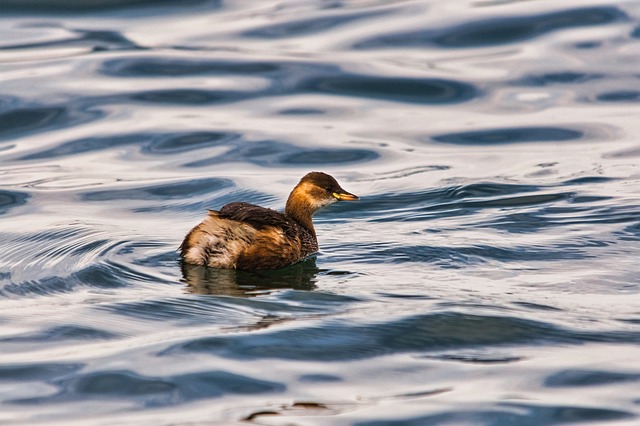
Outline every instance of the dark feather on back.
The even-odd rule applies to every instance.
[[[239,221],[247,223],[259,230],[269,227],[275,227],[282,228],[287,234],[293,225],[290,219],[283,214],[275,210],[243,202],[234,202],[225,205],[220,209],[219,214],[221,218]]]

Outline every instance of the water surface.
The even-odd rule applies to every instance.
[[[632,1],[299,2],[139,1],[4,1],[0,23],[0,320],[0,424],[59,425],[321,424],[326,425],[536,425],[581,424],[632,425],[640,423],[640,139],[640,8]],[[329,172],[362,201],[335,205],[318,213],[316,223],[321,249],[318,257],[276,272],[234,272],[179,265],[176,247],[209,208],[240,200],[280,209],[293,185],[310,169]]]

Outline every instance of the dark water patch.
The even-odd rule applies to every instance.
[[[2,50],[25,49],[41,49],[50,47],[55,48],[60,48],[70,46],[85,46],[90,47],[95,51],[143,49],[120,33],[121,32],[104,30],[103,31],[75,29],[71,31],[78,35],[67,38],[48,41],[43,41],[31,43],[18,44],[14,44],[2,47]]]
[[[294,153],[284,157],[281,161],[285,164],[294,165],[322,165],[372,161],[378,158],[379,154],[374,151],[361,149],[324,149],[322,150],[310,150]]]
[[[636,146],[631,148],[623,149],[608,153],[604,154],[603,158],[607,159],[614,158],[622,158],[626,159],[631,158],[640,158],[640,146]]]
[[[533,185],[511,184],[488,182],[483,182],[479,183],[475,183],[458,186],[443,188],[444,196],[441,201],[456,200],[471,198],[493,197],[500,196],[507,196],[522,193],[528,193],[538,191],[541,187]]]
[[[578,205],[570,205],[566,207],[546,207],[537,211],[519,212],[506,213],[487,222],[475,224],[479,227],[486,226],[514,233],[536,232],[548,228],[562,228],[578,225],[613,224],[633,222],[637,224],[640,213],[640,208],[633,206],[621,206],[604,207],[587,203],[578,203]],[[598,244],[598,240],[591,243]],[[572,203],[571,198],[567,200]]]
[[[468,101],[479,96],[479,91],[475,86],[460,81],[429,78],[414,78],[384,77],[349,74],[344,73],[339,76],[328,76],[306,80],[300,86],[298,90],[324,93],[335,95],[365,98],[370,98],[397,102],[423,104],[439,104],[456,103]]]
[[[104,289],[110,289],[121,288],[133,285],[135,281],[145,280],[144,278],[155,280],[151,277],[140,276],[132,270],[126,266],[113,263],[104,263],[102,264],[93,264],[71,275],[69,281],[73,286],[80,285]]]
[[[419,358],[431,359],[443,361],[451,361],[464,363],[485,365],[500,364],[505,364],[523,361],[522,357],[504,355],[478,354],[452,354],[447,353],[443,354],[425,356]]]
[[[308,19],[302,19],[290,20],[281,23],[264,26],[243,32],[242,36],[265,39],[275,39],[308,35],[318,33],[363,19],[379,16],[386,12],[379,11],[377,12],[365,12],[344,14],[328,16],[318,16]]]
[[[519,210],[523,208],[556,203],[560,201],[570,200],[574,193],[559,193],[537,194],[517,196],[495,197],[483,199],[469,195],[470,199],[462,199],[458,201],[448,201],[456,197],[454,188],[451,194],[438,193],[433,199],[424,199],[419,205],[410,207],[387,200],[381,201],[382,204],[376,204],[374,200],[368,200],[370,204],[374,204],[370,210],[366,210],[364,206],[357,206],[353,209],[366,211],[370,222],[393,222],[397,221],[410,222],[423,221],[428,219],[449,218],[456,216],[470,216],[483,209],[513,209],[514,213],[509,215],[513,216],[524,215],[531,220],[535,220],[537,216],[528,212],[522,214]],[[393,212],[383,209],[383,205],[389,205]],[[504,218],[509,214],[502,212],[500,217]]]
[[[0,287],[0,294],[7,297],[37,295],[43,296],[74,292],[79,287],[86,287],[105,290],[110,290],[132,286],[137,282],[165,283],[164,279],[137,271],[127,266],[113,262],[105,262],[92,264],[66,277],[54,276],[49,276],[36,280],[32,280],[16,283],[10,283]]]
[[[169,200],[162,204],[154,203],[150,201],[146,207],[134,207],[130,211],[137,214],[165,214],[168,212],[196,212],[204,216],[209,209],[217,210],[228,203],[236,201],[248,202],[258,205],[263,205],[267,206],[272,204],[274,199],[272,195],[253,191],[234,188],[229,191],[225,190],[218,192],[212,192],[208,190],[202,195],[191,197],[188,201],[185,198],[181,199]],[[284,204],[284,200],[279,204]]]
[[[22,192],[13,191],[5,190],[0,190],[0,215],[5,214],[12,209],[26,204],[29,198],[29,194]]]
[[[615,234],[619,235],[620,240],[627,241],[640,241],[640,217],[637,222],[624,228],[625,229]]]
[[[0,364],[0,383],[5,382],[12,382],[47,381],[73,373],[84,367],[84,364],[72,363],[37,363],[31,364],[24,363],[20,364]]]
[[[21,157],[20,160],[28,160],[45,159],[59,157],[68,157],[90,152],[101,151],[124,146],[140,146],[141,152],[161,155],[174,154],[224,145],[238,138],[240,134],[224,132],[190,132],[186,133],[141,133],[119,134],[87,137],[66,142],[52,148],[46,149]]]
[[[265,308],[273,316],[277,311],[270,305],[263,305],[256,303],[253,307],[253,312],[238,308],[235,304],[215,299],[197,299],[184,297],[186,298],[168,298],[157,300],[147,300],[109,304],[104,304],[96,307],[97,311],[105,311],[119,315],[150,321],[161,321],[166,323],[173,321],[186,325],[191,324],[202,324],[204,320],[211,325],[235,325],[245,323],[253,318],[262,316]]]
[[[239,297],[240,296],[251,296],[257,290],[293,289],[310,291],[314,289],[320,269],[316,267],[315,257],[276,271],[247,271],[225,270],[210,268],[182,263],[183,280],[188,284],[190,292],[200,294],[223,295]]]
[[[93,264],[71,275],[72,280],[80,285],[104,289],[120,288],[134,285],[141,282],[148,283],[154,283],[158,284],[168,282],[154,275],[148,274],[134,269],[127,264],[110,261]]]
[[[226,283],[219,280],[209,285],[218,289],[205,291],[200,294],[232,297],[216,297],[188,296],[177,298],[152,299],[139,301],[103,304],[95,308],[100,311],[106,311],[120,315],[152,321],[174,321],[184,324],[200,324],[204,321],[210,324],[238,325],[255,322],[256,318],[262,321],[278,321],[291,316],[317,315],[343,310],[349,305],[360,300],[347,296],[342,296],[304,290],[293,290],[294,282],[278,282],[274,285],[264,281],[245,286],[237,285],[231,289],[225,287]],[[252,296],[251,291],[264,295],[265,289],[292,289],[278,293],[277,299],[271,300],[244,297]],[[231,274],[235,271],[226,271],[207,268],[211,271]],[[283,272],[279,276],[284,278],[291,274]]]
[[[98,118],[104,114],[95,110],[72,110],[65,106],[33,106],[31,107],[22,107],[5,111],[0,114],[0,137],[5,138],[9,138],[20,137],[39,132],[47,131],[60,128],[72,127]]]
[[[542,188],[534,185],[510,184],[487,182],[426,189],[420,191],[376,194],[364,197],[356,203],[351,203],[352,207],[365,212],[369,215],[382,214],[388,217],[390,212],[401,210],[405,219],[410,220],[411,215],[406,213],[416,214],[415,212],[442,209],[451,210],[456,207],[463,207],[458,201],[475,201],[482,198],[516,198],[510,196],[522,193],[538,192]]]
[[[518,127],[493,129],[465,132],[444,134],[433,136],[432,140],[442,143],[468,145],[493,145],[536,142],[558,142],[582,139],[585,135],[583,131],[565,128],[553,127]]]
[[[168,135],[163,138],[156,138],[143,146],[142,152],[149,152],[155,154],[172,154],[185,152],[218,146],[225,145],[234,140],[239,138],[241,134],[226,132],[194,132],[182,134]]]
[[[0,342],[20,342],[24,343],[47,342],[72,341],[84,340],[91,341],[114,339],[116,335],[103,330],[89,327],[70,325],[63,325],[49,328],[40,332],[34,334],[14,336],[4,338],[0,338]]]
[[[251,395],[283,392],[286,388],[285,384],[257,379],[224,371],[207,371],[178,375],[158,377],[141,375],[127,370],[115,370],[72,375],[52,382],[58,388],[58,392],[51,396],[17,399],[8,402],[15,404],[32,405],[45,403],[96,400],[119,400],[125,397],[127,401],[149,408],[175,405],[203,399],[217,398],[231,394],[240,395]]]
[[[634,90],[620,90],[618,91],[606,92],[600,94],[596,96],[597,101],[606,102],[640,102],[640,91]]]
[[[290,115],[294,116],[299,115],[322,115],[326,113],[326,111],[321,109],[309,108],[288,108],[290,109],[285,109],[278,111],[278,114],[283,115]]]
[[[384,292],[377,292],[376,294],[383,297],[387,298],[405,300],[436,300],[436,298],[423,294],[399,294]]]
[[[533,310],[544,311],[551,311],[562,312],[562,309],[557,308],[552,306],[529,302],[515,302],[512,304],[522,307]]]
[[[130,77],[137,77],[207,75],[247,75],[253,77],[257,75],[266,79],[270,84],[268,88],[251,91],[184,89],[151,90],[130,94],[125,97],[133,101],[163,104],[192,105],[205,105],[239,101],[265,96],[281,96],[302,93],[318,93],[421,104],[463,103],[479,96],[479,90],[471,84],[461,81],[431,78],[387,77],[347,73],[334,64],[286,62],[201,61],[188,59],[166,57],[168,58],[129,58],[106,61],[101,71],[108,75]],[[119,101],[120,97],[109,100],[111,102]]]
[[[628,16],[618,8],[609,6],[577,8],[548,13],[525,16],[514,16],[485,19],[439,29],[431,29],[393,33],[376,36],[356,43],[353,47],[363,49],[413,47],[420,47],[434,45],[443,48],[470,48],[487,47],[520,42],[536,38],[555,31],[566,29],[609,24],[628,21]]]
[[[498,261],[503,262],[516,262],[537,261],[556,262],[588,258],[590,254],[582,247],[550,247],[520,246],[508,248],[490,245],[476,245],[460,247],[448,247],[429,245],[405,245],[388,248],[378,248],[370,245],[366,257],[355,255],[345,258],[352,261],[376,264],[383,263],[399,264],[404,263],[433,263],[445,269],[459,269],[486,262]]]
[[[272,167],[342,163],[350,163],[372,161],[380,157],[377,152],[370,150],[348,148],[336,149],[320,149],[306,148],[278,141],[250,141],[239,139],[231,142],[234,147],[229,150],[214,157],[201,159],[187,163],[185,167],[204,167],[218,164],[239,163],[248,162],[265,167]]]
[[[427,352],[480,348],[529,345],[581,344],[591,342],[616,342],[630,344],[640,341],[640,333],[626,332],[605,332],[589,333],[562,328],[552,324],[512,317],[471,315],[451,312],[420,315],[376,324],[357,325],[335,321],[325,323],[320,327],[308,327],[273,331],[259,334],[253,333],[201,338],[172,346],[160,354],[166,356],[176,353],[207,353],[231,359],[280,359],[330,362],[362,359],[407,352]]]
[[[100,136],[83,138],[63,143],[53,148],[43,150],[26,155],[20,158],[20,160],[32,160],[45,159],[57,157],[67,157],[84,153],[103,150],[121,146],[141,144],[150,139],[153,139],[155,135],[151,134],[128,134],[124,135]]]
[[[158,104],[199,105],[207,105],[219,103],[225,103],[237,101],[250,97],[248,92],[225,90],[182,89],[166,89],[164,90],[149,90],[132,94],[127,96],[130,100],[141,102]]]
[[[623,373],[615,372],[587,370],[572,370],[564,370],[553,374],[545,379],[544,386],[552,388],[593,386],[608,385],[620,383],[640,382],[640,374]]]
[[[53,14],[82,13],[106,11],[144,7],[158,7],[176,5],[183,7],[187,6],[191,7],[206,4],[216,8],[220,6],[221,0],[182,0],[178,1],[174,0],[96,0],[92,1],[76,0],[4,0],[0,5],[0,10],[10,13],[43,14]]]
[[[154,184],[146,186],[124,189],[115,189],[100,191],[87,192],[82,195],[82,200],[87,201],[104,201],[127,200],[166,200],[181,199],[200,196],[224,189],[233,187],[233,183],[230,180],[218,178],[201,178],[187,181],[169,182],[160,185]]]
[[[303,306],[316,307],[322,309],[335,309],[340,310],[348,305],[363,301],[359,298],[354,296],[343,294],[324,293],[320,291],[315,291],[311,292],[298,289],[291,289],[288,291],[279,292],[278,300],[289,302],[295,306]],[[315,265],[315,259],[312,258],[300,263],[311,262]],[[307,268],[313,266],[304,266],[301,268]]]
[[[609,177],[601,176],[583,176],[585,177],[576,178],[564,181],[560,185],[578,185],[608,183],[615,181],[619,179]]]
[[[0,287],[0,295],[7,297],[14,296],[41,295],[49,295],[72,292],[74,288],[73,284],[68,280],[58,277],[46,277],[38,280],[28,281],[17,283],[10,283]]]
[[[552,192],[532,194],[546,188],[532,185],[507,184],[488,182],[445,187],[420,191],[400,193],[388,193],[368,196],[363,198],[357,203],[346,206],[337,205],[332,211],[328,211],[324,216],[331,215],[335,212],[354,211],[365,213],[370,222],[421,221],[445,217],[464,216],[471,215],[483,209],[513,209],[514,215],[519,214],[521,209],[528,207],[551,205],[564,201],[571,201],[576,195],[572,192]]]
[[[532,206],[540,204],[546,204],[569,199],[573,194],[571,193],[553,193],[549,194],[537,194],[525,196],[509,197],[479,201],[465,202],[461,205],[466,208],[492,208],[515,207]],[[449,206],[445,205],[444,207],[448,208]]]
[[[433,426],[457,424],[513,426],[550,426],[562,424],[584,423],[610,421],[622,421],[631,419],[636,417],[632,412],[602,408],[566,406],[562,405],[552,406],[502,403],[493,409],[461,410],[408,418],[393,418],[359,422],[353,424],[359,426],[421,426],[428,425]]]
[[[118,77],[138,77],[142,78],[165,77],[179,77],[205,74],[212,75],[269,75],[281,71],[284,65],[268,62],[240,62],[190,59],[167,57],[156,57],[150,58],[136,57],[134,58],[121,58],[105,61],[102,66],[101,72],[106,75]]]
[[[601,79],[605,77],[603,74],[585,73],[570,71],[564,71],[560,72],[528,75],[515,83],[515,84],[529,86],[539,87],[556,84],[580,84],[591,81]]]
[[[306,374],[299,377],[298,381],[305,383],[334,383],[344,381],[341,377],[333,375],[327,374]]]
[[[148,255],[143,258],[135,259],[131,262],[135,265],[139,265],[148,267],[157,268],[165,267],[173,269],[178,261],[178,255],[176,247],[170,247],[164,252],[160,253],[156,255]]]
[[[578,42],[574,44],[573,45],[574,48],[579,49],[593,49],[598,48],[602,46],[602,42],[596,41],[584,41],[582,42]]]

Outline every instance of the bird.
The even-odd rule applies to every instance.
[[[325,173],[315,171],[306,174],[293,189],[288,198],[283,212],[244,202],[233,202],[225,205],[219,210],[209,210],[204,220],[193,228],[185,237],[180,247],[180,256],[183,263],[222,269],[253,270],[269,270],[282,268],[305,259],[318,252],[318,241],[312,219],[313,214],[321,208],[339,201],[356,201],[359,197],[343,189],[333,177]]]

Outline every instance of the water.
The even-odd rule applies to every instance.
[[[194,425],[199,424],[326,425],[537,425],[578,424],[637,425],[640,421],[640,119],[640,7],[633,1],[300,2],[38,1],[2,2],[0,32],[0,423],[20,425]],[[295,182],[310,169],[329,172],[362,201],[334,205],[315,216],[321,251],[317,258],[281,271],[257,274],[179,266],[176,250],[182,238],[209,208],[240,200],[280,209]]]

